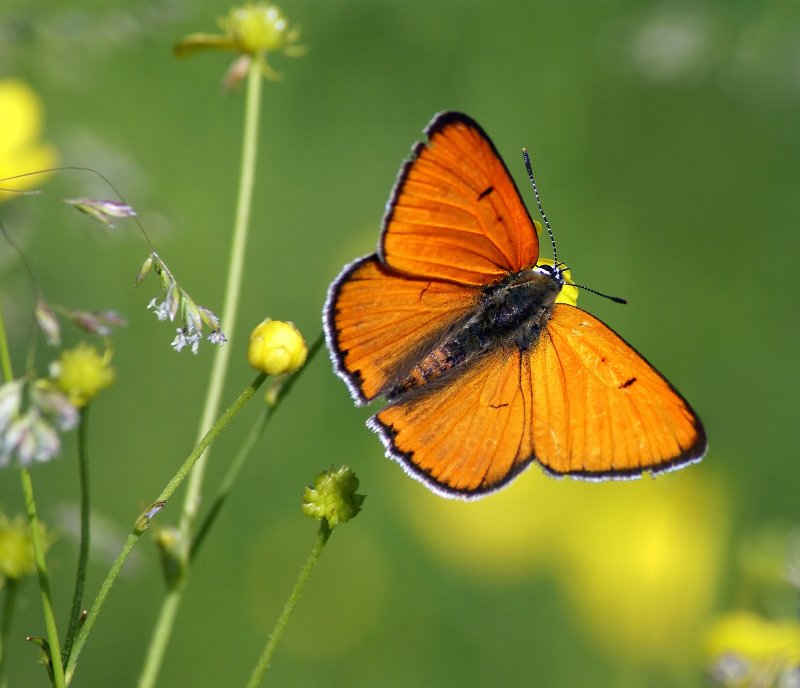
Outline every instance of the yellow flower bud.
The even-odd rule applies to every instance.
[[[272,376],[297,371],[304,363],[307,356],[307,349],[304,339],[293,323],[266,319],[254,329],[250,337],[250,342],[248,350],[248,360],[251,366],[260,371]]]
[[[250,54],[281,51],[296,40],[296,36],[290,29],[286,18],[277,6],[264,3],[249,3],[231,10],[227,18],[222,23],[228,34],[234,36],[242,50]]]
[[[53,365],[52,372],[57,388],[64,392],[74,406],[82,407],[89,403],[99,392],[112,384],[115,374],[107,356],[102,356],[97,349],[85,343],[81,343],[73,349],[64,351],[59,360]]]
[[[332,469],[319,473],[315,478],[313,487],[306,487],[303,496],[303,511],[308,517],[327,521],[329,528],[334,529],[338,524],[348,522],[359,513],[366,495],[356,494],[360,482],[354,473],[348,466],[344,465],[336,471]]]

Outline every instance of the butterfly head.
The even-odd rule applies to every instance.
[[[566,264],[562,263],[550,264],[537,264],[534,269],[534,272],[547,276],[554,280],[561,287],[563,287],[565,283],[565,278],[564,273],[568,270],[563,266]]]

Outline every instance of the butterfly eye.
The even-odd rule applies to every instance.
[[[563,286],[565,281],[562,270],[557,267],[552,265],[542,264],[535,267],[534,271],[542,274],[546,274],[561,285]]]

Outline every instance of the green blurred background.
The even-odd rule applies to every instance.
[[[579,282],[629,299],[625,308],[584,293],[578,303],[606,321],[648,356],[691,401],[705,421],[711,448],[701,465],[652,481],[610,485],[548,480],[534,467],[507,490],[476,504],[448,503],[404,476],[363,422],[371,411],[354,407],[324,354],[313,360],[256,450],[194,569],[159,685],[200,687],[244,684],[314,537],[316,525],[300,514],[300,493],[319,470],[346,462],[357,472],[367,497],[362,515],[334,534],[269,672],[272,685],[439,686],[704,686],[705,643],[721,613],[746,606],[770,618],[794,612],[752,580],[766,540],[798,522],[798,295],[800,143],[800,8],[790,2],[649,2],[285,0],[281,8],[301,28],[306,57],[270,59],[284,80],[265,84],[257,184],[239,327],[228,335],[235,354],[224,397],[231,400],[254,375],[244,360],[248,330],[264,317],[294,320],[310,341],[317,336],[327,286],[346,262],[375,249],[383,209],[401,163],[434,112],[460,108],[479,121],[494,140],[531,206],[519,148],[531,149],[540,191],[563,256]],[[43,139],[57,146],[61,163],[93,167],[111,178],[135,207],[164,259],[197,301],[219,312],[237,182],[243,98],[220,87],[230,54],[203,54],[181,62],[170,54],[174,41],[193,31],[211,31],[230,6],[221,2],[6,2],[0,9],[0,77],[23,78],[39,93],[45,113]],[[137,513],[153,500],[192,446],[213,351],[205,344],[197,357],[169,349],[174,331],[145,310],[157,284],[131,285],[147,248],[130,226],[108,233],[55,202],[60,196],[109,196],[90,176],[66,173],[47,183],[48,194],[0,204],[4,224],[21,240],[47,298],[73,307],[121,310],[130,323],[113,338],[117,383],[92,405],[91,440],[95,544],[87,592],[90,601]],[[113,592],[82,655],[75,686],[134,686],[164,591],[155,549],[146,536]],[[76,461],[73,437],[61,458],[33,471],[43,518],[61,534],[49,554],[59,619],[66,619],[75,559]],[[24,271],[0,246],[0,301],[11,332],[15,367],[22,370],[32,296]],[[27,583],[9,666],[12,686],[44,685],[46,679],[23,635],[44,633],[35,584]],[[207,484],[210,494],[256,415],[249,407],[213,448]],[[23,511],[18,479],[8,469],[0,482],[0,502],[8,514]],[[177,522],[183,490],[158,518],[162,526]],[[41,348],[37,359],[42,372],[53,354]]]

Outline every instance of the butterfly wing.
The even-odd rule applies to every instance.
[[[647,471],[655,473],[676,469],[699,460],[706,451],[706,438],[702,424],[688,403],[641,355],[599,320],[575,307],[558,303],[537,344],[528,351],[499,349],[482,356],[469,368],[444,384],[416,391],[383,409],[370,420],[370,427],[381,435],[389,456],[400,462],[409,473],[443,496],[477,497],[504,486],[536,458],[551,474],[598,480],[636,477]]]
[[[524,384],[530,385],[532,402],[532,441],[536,459],[551,472],[592,479],[636,477],[646,470],[656,473],[675,469],[699,460],[706,451],[706,436],[701,422],[686,400],[637,352],[620,337],[595,317],[573,306],[557,304],[537,346],[529,351],[522,367]]]
[[[497,349],[483,356],[447,383],[417,390],[386,407],[370,419],[369,426],[379,434],[387,449],[387,455],[401,463],[408,473],[444,496],[477,497],[497,489],[508,482],[531,461],[531,389],[520,384],[521,351]]]
[[[358,260],[346,267],[330,288],[324,322],[327,341],[337,374],[344,379],[357,403],[366,403],[379,395],[418,360],[422,352],[474,307],[479,295],[479,289],[436,280],[415,279],[399,275],[382,264],[376,256],[372,255]]]
[[[536,230],[511,176],[492,142],[476,122],[462,113],[444,112],[435,116],[425,131],[429,141],[415,145],[411,158],[401,169],[384,218],[379,254],[386,265],[402,273],[422,278],[445,280],[468,285],[484,285],[536,263],[538,256],[538,240]]]
[[[412,157],[402,168],[388,206],[377,256],[369,256],[346,267],[329,289],[324,318],[327,342],[338,374],[346,381],[355,400],[362,404],[377,397],[414,365],[436,342],[476,304],[481,287],[510,273],[535,264],[538,254],[538,241],[535,229],[513,181],[494,146],[478,124],[464,114],[449,112],[437,115],[427,127],[428,142],[415,145]]]

